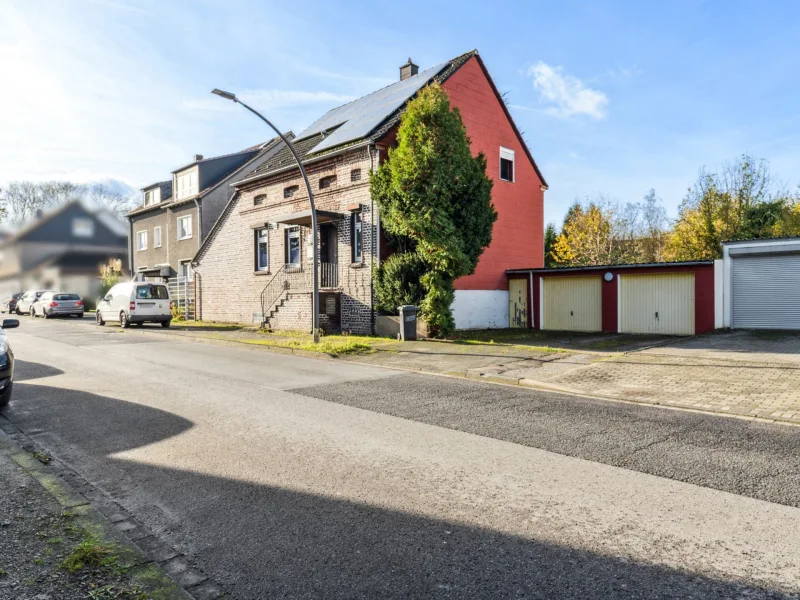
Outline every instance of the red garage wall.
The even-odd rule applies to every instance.
[[[618,283],[617,279],[620,275],[659,274],[690,272],[695,274],[695,330],[697,334],[713,331],[715,326],[715,315],[714,264],[695,264],[691,265],[674,265],[620,268],[611,266],[600,269],[570,270],[555,270],[547,272],[532,270],[533,282],[533,295],[529,294],[529,321],[534,328],[540,328],[540,308],[539,304],[540,292],[540,278],[551,276],[574,276],[578,277],[595,276],[602,279],[606,272],[610,272],[615,276],[611,282],[602,281],[601,297],[602,307],[602,332],[618,332]],[[508,274],[508,278],[527,277],[527,273]]]
[[[492,242],[482,255],[474,274],[457,280],[454,287],[458,290],[483,290],[508,289],[505,269],[538,268],[543,267],[543,198],[542,183],[527,155],[493,87],[477,58],[473,57],[444,82],[443,87],[448,92],[452,106],[459,108],[474,154],[483,151],[487,160],[487,173],[494,181],[492,200],[499,217],[494,225]],[[515,152],[515,182],[506,182],[499,179],[499,153],[501,145]]]

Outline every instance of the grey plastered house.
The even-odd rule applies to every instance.
[[[230,185],[269,159],[280,148],[279,137],[235,153],[209,158],[197,154],[192,162],[173,171],[171,179],[142,187],[142,204],[127,214],[130,231],[129,261],[132,273],[147,278],[167,278],[180,277],[193,281],[191,261],[230,199],[232,191]]]

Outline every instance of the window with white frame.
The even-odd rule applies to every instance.
[[[180,262],[178,276],[188,281],[193,281],[194,272],[190,260],[185,260]]]
[[[178,200],[190,197],[198,193],[198,172],[196,168],[192,170],[176,176],[176,198]]]
[[[299,228],[285,229],[285,261],[287,266],[299,267],[301,263],[301,252],[300,233]]]
[[[147,231],[138,231],[136,234],[136,247],[137,251],[147,250]]]
[[[162,246],[161,226],[154,227],[153,244],[153,248],[158,248]]]
[[[362,214],[360,210],[352,213],[351,218],[351,259],[353,263],[358,263],[362,262],[362,243],[363,239],[362,218]]]
[[[255,271],[269,271],[268,229],[263,229],[255,230]]]
[[[149,190],[144,193],[144,205],[147,206],[153,204],[153,190]]]
[[[72,221],[72,233],[74,237],[78,237],[89,238],[93,236],[94,232],[94,220],[90,218],[74,218]]]
[[[192,237],[192,218],[191,214],[186,216],[180,217],[177,220],[178,240],[188,239]]]
[[[514,182],[515,155],[514,151],[506,148],[500,147],[500,179],[509,182]]]

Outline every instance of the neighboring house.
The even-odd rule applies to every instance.
[[[388,254],[377,208],[370,196],[369,176],[395,142],[396,133],[407,102],[425,85],[436,80],[448,92],[452,106],[459,109],[474,151],[486,154],[488,174],[494,181],[492,199],[499,216],[493,228],[493,240],[480,259],[475,274],[456,280],[456,298],[453,308],[457,327],[506,327],[508,323],[508,284],[504,270],[543,264],[543,194],[546,184],[476,50],[422,72],[410,61],[400,68],[400,81],[325,114],[296,138],[294,145],[306,166],[318,209],[321,302],[321,323],[329,329],[366,333],[374,332],[372,269]],[[195,258],[200,319],[265,323],[277,329],[306,329],[311,324],[311,294],[310,213],[306,191],[288,147],[281,150],[234,185],[236,192]],[[496,313],[498,298],[505,298],[505,312]]]
[[[99,289],[99,267],[112,259],[121,259],[125,266],[128,245],[125,225],[114,221],[115,217],[104,209],[92,211],[78,201],[72,201],[51,212],[38,215],[15,233],[5,238],[0,244],[0,297],[32,288],[47,289],[78,293],[90,302],[95,299]]]
[[[191,260],[231,197],[230,183],[259,166],[278,150],[279,137],[267,142],[236,153],[210,158],[196,155],[193,162],[173,171],[171,180],[155,183],[142,188],[143,198],[142,205],[128,213],[130,236],[130,261],[133,273],[144,277],[165,278],[181,277],[190,282],[193,278]]]

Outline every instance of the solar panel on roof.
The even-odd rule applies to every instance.
[[[336,130],[309,151],[311,153],[334,147],[364,137],[401,106],[433,77],[448,65],[449,61],[419,73],[409,78],[386,87],[347,104],[331,110],[300,134],[297,139],[302,139],[329,129],[339,126]]]

